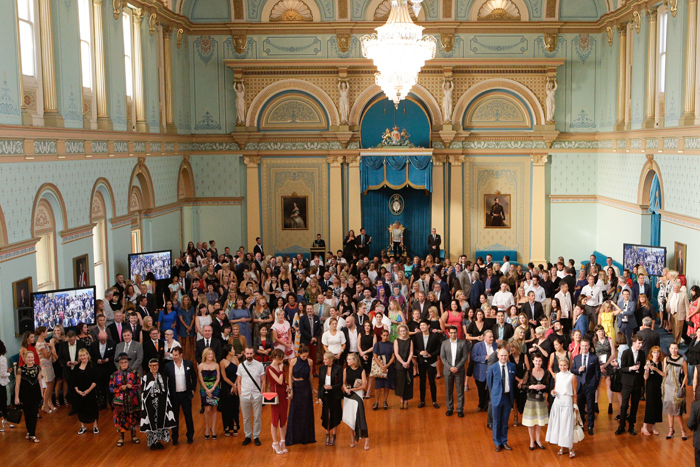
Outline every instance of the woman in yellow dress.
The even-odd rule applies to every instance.
[[[601,325],[604,329],[606,335],[612,338],[616,335],[614,328],[615,317],[622,311],[617,304],[611,301],[606,301],[601,306],[598,318],[598,325]]]

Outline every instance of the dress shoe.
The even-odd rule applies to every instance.
[[[637,434],[637,433],[633,427],[630,427],[628,431],[630,435],[636,436]]]
[[[261,442],[258,437],[254,439],[254,444],[257,446],[261,446],[262,443]]]
[[[252,442],[251,438],[247,437],[246,437],[242,443],[243,446],[249,445]]]
[[[463,418],[464,416],[464,412],[462,411],[458,411],[458,416],[459,418]]]
[[[172,440],[172,445],[174,446],[178,446],[179,444],[178,440]]]
[[[163,450],[164,448],[165,447],[161,444],[163,443],[157,442],[156,445],[155,445],[158,450]]]
[[[447,416],[452,416],[453,414],[453,410],[447,410],[446,415]]]
[[[439,409],[440,407],[440,406],[437,402],[433,402],[432,404],[435,409]]]
[[[510,447],[506,442],[503,446],[504,449],[508,451],[512,451],[513,450],[512,447]]]
[[[72,407],[68,415],[71,416],[77,413],[77,409],[73,408]]]
[[[594,405],[594,410],[596,414],[599,413],[599,406],[597,402]]]
[[[490,430],[492,430],[492,425],[487,424],[487,428]]]
[[[588,433],[591,437],[592,435],[593,437],[594,433],[593,427],[589,427],[588,429]]]
[[[495,447],[495,452],[500,452],[502,448],[501,445],[499,445]]]
[[[193,444],[194,441],[192,440],[194,439],[188,438],[187,443],[188,444]]]
[[[199,413],[202,414],[204,413],[204,407],[201,408]]]
[[[418,404],[418,408],[422,408],[425,407],[425,402],[421,402]]]
[[[615,435],[620,435],[624,433],[625,431],[623,427],[619,427],[615,432]]]

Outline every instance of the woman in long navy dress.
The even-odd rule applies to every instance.
[[[286,438],[286,445],[315,443],[315,432],[314,407],[312,393],[312,381],[309,360],[308,361],[309,350],[306,346],[302,345],[299,350],[299,356],[290,361],[291,370],[288,377],[288,386],[292,388],[288,419]]]

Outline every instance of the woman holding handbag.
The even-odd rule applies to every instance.
[[[335,445],[337,426],[342,422],[342,401],[343,397],[342,386],[342,365],[334,365],[335,355],[331,352],[325,352],[323,359],[323,364],[319,369],[318,397],[322,406],[322,416],[321,414],[322,425],[326,431],[326,445],[331,446]],[[385,331],[387,336],[388,339],[388,331]]]
[[[344,382],[343,389],[345,393],[345,398],[343,412],[343,420],[352,430],[350,447],[355,447],[356,442],[365,437],[365,444],[364,449],[369,451],[369,438],[364,407],[363,392],[368,386],[367,376],[363,368],[360,364],[360,359],[356,353],[350,353],[347,358],[348,365],[344,371]]]
[[[389,391],[394,389],[394,364],[395,359],[394,346],[389,340],[389,329],[383,329],[381,335],[381,340],[374,345],[373,352],[374,361],[372,365],[372,371],[370,375],[375,378],[375,402],[373,406],[373,410],[377,410],[379,405],[379,401],[383,392],[383,406],[384,410],[388,410],[388,405],[387,400]]]
[[[269,386],[276,395],[276,403],[268,404],[271,405],[271,432],[273,441],[272,446],[274,452],[278,454],[284,454],[288,452],[285,445],[288,405],[288,395],[289,389],[285,380],[283,363],[285,358],[285,353],[281,350],[276,348],[271,352],[272,363],[267,367],[266,372]],[[264,396],[267,398],[267,392]]]

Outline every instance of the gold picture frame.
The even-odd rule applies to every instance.
[[[13,299],[13,304],[15,310],[21,307],[32,307],[30,294],[32,293],[33,281],[31,276],[19,280],[12,283]],[[24,292],[24,295],[21,293]]]
[[[89,287],[90,285],[89,273],[88,264],[88,253],[80,256],[73,258],[73,269],[74,287]],[[80,267],[82,266],[82,272]]]
[[[484,214],[485,228],[490,229],[510,229],[512,224],[511,213],[511,194],[502,194],[498,192],[491,194],[484,194]]]
[[[309,230],[308,217],[308,196],[302,196],[298,195],[294,192],[291,196],[281,196],[282,218],[282,230]]]
[[[679,275],[685,275],[686,269],[687,248],[687,244],[680,243],[678,242],[674,242],[674,269],[677,270]]]

